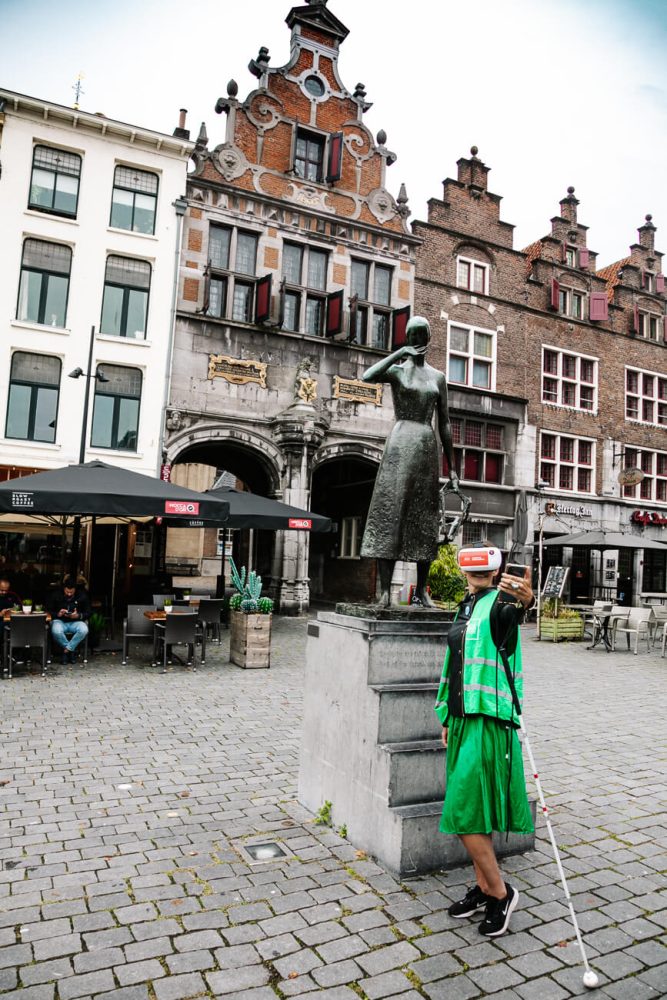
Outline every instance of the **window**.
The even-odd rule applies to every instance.
[[[644,479],[637,486],[623,486],[623,497],[667,503],[667,453],[650,451],[646,450],[626,447],[624,451],[624,463],[627,468],[639,468],[644,474]]]
[[[667,377],[651,372],[626,368],[626,419],[667,427]]]
[[[321,182],[323,178],[323,172],[325,141],[324,137],[299,129],[296,136],[296,141],[294,163],[294,171],[297,176],[306,180]]]
[[[594,493],[595,487],[594,477],[595,465],[595,441],[542,432],[541,436],[540,459],[540,477],[553,489],[571,492]]]
[[[5,437],[51,443],[55,441],[61,370],[61,363],[58,358],[25,352],[16,352],[12,355]]]
[[[542,378],[542,401],[557,406],[569,407],[594,413],[597,408],[597,359],[544,346],[543,351]]]
[[[154,235],[155,223],[158,187],[158,178],[155,174],[129,167],[120,165],[115,168],[111,210],[110,226],[143,234]]]
[[[350,339],[355,343],[367,345],[384,350],[389,349],[390,336],[392,268],[372,262],[352,259],[351,288],[352,298]]]
[[[347,517],[342,519],[341,523],[340,542],[340,549],[339,558],[344,559],[356,559],[360,558],[361,543],[362,539],[361,521],[361,517]]]
[[[573,246],[566,245],[564,248],[564,261],[568,267],[577,267],[577,248]]]
[[[253,233],[212,225],[209,232],[208,271],[208,289],[205,310],[208,315],[243,322],[251,322],[254,297],[258,236]]]
[[[81,169],[81,156],[46,146],[38,145],[34,149],[28,208],[75,218],[77,213],[78,198]]]
[[[456,262],[457,270],[457,287],[467,289],[472,292],[484,294],[488,294],[489,284],[489,265],[464,257],[458,257]]]
[[[578,319],[584,319],[585,292],[559,285],[558,312],[562,315]]]
[[[501,484],[503,480],[505,453],[504,439],[505,429],[502,424],[490,423],[479,420],[452,417],[450,421],[453,441],[456,470],[462,479],[479,482]],[[449,469],[446,457],[443,454],[443,474],[448,475]]]
[[[34,239],[25,239],[23,249],[17,315],[17,319],[61,328],[65,327],[72,254],[71,249],[66,246]]]
[[[151,267],[147,262],[116,256],[108,256],[106,267],[100,333],[135,339],[144,339],[146,335],[147,316],[151,274]]]
[[[652,313],[640,311],[638,313],[638,331],[639,335],[649,340],[657,342],[660,338],[662,323],[662,316]]]
[[[137,444],[142,383],[142,375],[140,369],[105,364],[97,367],[98,373],[101,368],[109,381],[103,382],[95,381],[95,393],[91,435],[91,446],[95,447],[137,452]]]
[[[302,332],[315,336],[323,336],[327,297],[326,293],[328,266],[328,255],[325,251],[296,244],[285,243],[283,247],[282,269],[283,287],[282,293],[283,297],[283,329],[295,332]]]
[[[495,388],[495,332],[456,324],[449,325],[448,381],[491,390]]]
[[[506,547],[506,530],[503,525],[490,522],[481,522],[467,520],[462,527],[462,546],[470,546],[484,540],[488,541],[493,545],[502,549]]]

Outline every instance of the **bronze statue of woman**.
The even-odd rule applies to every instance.
[[[387,440],[375,484],[362,544],[361,556],[377,559],[380,579],[380,606],[389,606],[392,575],[397,560],[417,562],[417,601],[427,607],[433,604],[427,592],[427,579],[430,565],[437,555],[439,519],[439,450],[433,426],[433,416],[436,411],[441,444],[449,465],[449,475],[454,485],[458,485],[458,476],[455,470],[445,375],[424,362],[430,335],[429,323],[424,317],[414,317],[407,325],[407,344],[368,369],[362,377],[365,382],[390,384],[397,421]]]

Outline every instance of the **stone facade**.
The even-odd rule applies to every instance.
[[[414,310],[430,318],[433,330],[432,363],[448,371],[455,446],[460,453],[464,486],[476,495],[473,519],[463,538],[486,534],[499,544],[510,545],[512,515],[522,489],[535,496],[528,506],[528,542],[532,542],[541,522],[546,537],[595,526],[661,537],[660,511],[667,515],[667,381],[664,328],[665,297],[660,253],[654,249],[655,228],[649,215],[626,259],[596,271],[597,255],[587,244],[587,228],[579,222],[574,188],[569,188],[548,234],[522,251],[513,249],[512,227],[500,219],[500,197],[487,190],[488,171],[473,146],[470,157],[459,159],[457,178],[444,181],[443,199],[429,201],[427,221],[413,224],[419,240]],[[625,601],[636,600],[644,590],[665,590],[664,555],[661,571],[649,553],[604,560],[577,549],[553,552],[548,559],[573,564],[571,597],[598,592],[612,598],[622,589]],[[646,474],[639,485],[619,485],[619,472],[637,466]],[[544,516],[544,501],[554,503],[553,515]],[[646,586],[652,573],[663,585]],[[648,525],[640,526],[643,514],[649,514]]]
[[[405,189],[395,199],[386,188],[386,170],[395,160],[381,131],[374,140],[362,119],[369,105],[362,84],[349,92],[338,75],[338,51],[348,32],[323,1],[292,9],[286,21],[291,30],[290,61],[274,69],[264,48],[248,66],[258,84],[242,102],[233,80],[215,108],[227,117],[224,141],[211,150],[203,125],[196,145],[185,219],[166,447],[169,462],[199,462],[231,472],[257,492],[334,517],[339,533],[318,538],[299,532],[271,533],[254,556],[283,612],[298,612],[308,607],[311,586],[332,598],[370,597],[376,588],[371,566],[357,558],[362,527],[382,446],[393,417],[390,398],[357,383],[363,371],[402,337],[413,297],[415,238],[409,231]]]

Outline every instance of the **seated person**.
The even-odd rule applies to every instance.
[[[5,577],[0,577],[0,613],[11,609],[16,605],[20,605],[21,601],[18,595],[11,590],[11,582]]]
[[[88,634],[87,620],[90,614],[90,602],[86,589],[78,585],[74,576],[66,576],[63,581],[62,588],[52,595],[50,603],[50,612],[52,616],[51,632],[54,643],[62,649],[62,664],[72,663],[75,657],[76,649]]]

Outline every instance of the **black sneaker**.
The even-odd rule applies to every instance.
[[[478,885],[474,885],[461,900],[451,905],[448,909],[449,915],[455,918],[464,918],[472,915],[478,910],[485,907],[492,898],[484,893]]]
[[[511,915],[518,903],[519,897],[518,891],[506,883],[507,895],[502,899],[490,898],[486,906],[485,916],[479,925],[479,931],[482,935],[490,937],[499,937],[507,931]]]
[[[72,665],[72,653],[68,650],[64,650],[62,656],[62,665]]]

